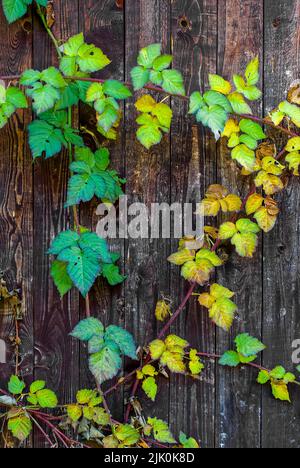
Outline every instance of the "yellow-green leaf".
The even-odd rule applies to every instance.
[[[210,287],[210,293],[213,298],[218,299],[224,297],[231,299],[235,294],[232,291],[225,287],[216,283]]]
[[[155,340],[150,343],[150,350],[151,358],[154,360],[158,360],[162,355],[166,349],[165,343],[161,340]]]
[[[167,366],[170,370],[171,372],[178,373],[185,373],[186,370],[185,365],[182,358],[182,354],[180,353],[173,353],[169,351],[165,351],[162,356],[160,360],[160,361],[163,366]]]
[[[224,297],[219,299],[214,303],[209,312],[210,317],[216,325],[227,331],[229,330],[233,322],[234,318],[234,314],[238,307],[229,299]]]
[[[256,220],[259,226],[263,231],[267,233],[271,231],[274,227],[276,223],[277,217],[276,215],[270,215],[267,208],[266,207],[262,207],[253,215]]]
[[[235,224],[231,222],[224,222],[220,227],[219,234],[219,238],[222,240],[226,240],[232,238],[237,232],[237,230]]]
[[[159,300],[156,306],[155,313],[155,315],[157,320],[162,322],[168,318],[171,314],[171,309],[170,304],[163,300],[160,301]]]
[[[298,151],[292,151],[286,158],[286,160],[289,164],[289,168],[291,171],[292,169],[295,176],[299,176],[300,155],[300,152]]]
[[[287,384],[282,381],[272,381],[271,383],[272,391],[274,398],[279,400],[284,401],[291,402],[288,388]]]
[[[238,233],[233,236],[231,240],[232,244],[236,247],[236,250],[239,255],[243,257],[247,257],[251,258],[255,252],[258,241],[257,235],[253,233],[249,232],[247,233]]]
[[[143,389],[145,393],[153,402],[155,401],[158,389],[158,387],[156,383],[155,378],[150,376],[143,381],[142,386]]]
[[[76,405],[68,405],[67,408],[67,413],[70,418],[73,422],[76,422],[81,418],[82,414],[82,409],[80,406]]]
[[[170,256],[169,255],[168,261],[173,264],[178,265],[182,265],[187,262],[195,259],[195,253],[193,250],[187,249],[182,249],[175,253]]]
[[[214,74],[210,74],[209,77],[209,83],[212,90],[215,91],[219,92],[225,95],[228,95],[231,91],[231,84],[223,78],[221,76]]]
[[[245,144],[241,144],[239,145],[233,149],[231,155],[233,160],[235,160],[246,169],[252,172],[255,166],[256,162],[255,152],[247,147]]]
[[[260,208],[261,208],[264,200],[263,196],[257,193],[255,193],[249,197],[246,203],[246,211],[247,215],[250,215],[254,213]]]

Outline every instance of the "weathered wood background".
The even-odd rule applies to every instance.
[[[54,0],[56,34],[62,39],[83,30],[88,40],[101,47],[113,61],[103,75],[127,80],[140,48],[151,43],[161,41],[165,50],[174,52],[176,67],[183,71],[188,92],[206,87],[208,72],[223,74],[226,78],[240,71],[255,54],[259,54],[264,72],[261,80],[265,101],[255,110],[264,115],[283,98],[290,83],[299,77],[300,37],[300,0]],[[24,129],[31,119],[30,111],[18,113],[0,133],[0,267],[10,288],[21,288],[25,315],[21,328],[22,374],[29,381],[33,378],[43,378],[59,395],[62,402],[71,401],[77,388],[92,384],[86,365],[86,352],[67,335],[83,314],[84,305],[75,292],[61,302],[49,275],[49,258],[46,253],[52,238],[69,224],[64,207],[68,174],[68,160],[65,154],[47,162],[39,161],[33,167]],[[268,347],[262,362],[270,367],[280,363],[293,370],[291,359],[293,340],[300,338],[299,263],[299,211],[300,191],[298,181],[293,181],[281,197],[282,210],[279,222],[272,233],[263,237],[257,254],[252,261],[239,259],[234,255],[219,276],[219,280],[237,292],[238,316],[230,335],[215,330],[205,312],[193,301],[173,331],[189,339],[191,344],[204,351],[221,352],[231,346],[233,336],[245,330],[261,338]],[[268,388],[258,387],[254,370],[227,370],[209,361],[201,382],[179,377],[163,382],[156,405],[146,403],[144,412],[168,420],[175,435],[181,430],[200,439],[203,447],[232,448],[300,448],[300,396],[298,388],[292,391],[293,405],[283,404],[272,399]],[[171,136],[148,153],[135,140],[135,114],[132,100],[125,107],[125,124],[117,144],[112,145],[113,164],[128,181],[126,191],[132,201],[151,203],[161,201],[198,201],[209,184],[218,181],[229,187],[236,187],[242,197],[248,190],[226,150],[215,144],[211,136],[187,118],[187,104],[173,99],[174,119]],[[166,258],[176,247],[176,241],[129,240],[114,243],[121,251],[128,279],[124,287],[111,291],[100,281],[93,291],[92,312],[105,322],[123,325],[133,333],[138,343],[146,344],[156,335],[157,325],[153,315],[155,304],[161,292],[172,297],[177,304],[185,291],[178,269],[168,266]],[[35,15],[28,14],[26,18],[9,27],[0,12],[0,75],[16,74],[30,67],[42,69],[56,61],[53,48]],[[2,313],[0,334],[10,350],[9,337],[14,335],[14,324],[11,317]],[[126,388],[111,401],[115,417],[122,417],[124,409],[123,401],[130,389]],[[91,225],[96,223],[95,204],[81,210],[81,222]],[[12,357],[8,356],[9,364],[0,366],[2,387],[13,370]],[[32,441],[35,447],[45,446],[37,434]],[[86,123],[86,116],[81,114],[81,121]]]

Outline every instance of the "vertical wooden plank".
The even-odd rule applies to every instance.
[[[114,0],[107,0],[100,2],[96,0],[80,0],[80,29],[84,31],[86,40],[101,48],[110,59],[112,63],[98,74],[102,78],[111,78],[124,81],[124,8]],[[113,324],[123,326],[124,322],[124,285],[113,289],[104,281],[99,280],[91,293],[91,306],[93,316],[97,316],[106,326]],[[124,162],[124,138],[121,124],[117,142],[113,141],[108,144],[111,156],[111,166],[119,172],[122,177],[125,173]],[[95,200],[88,206],[81,206],[81,223],[95,230],[99,218],[95,215],[99,201]],[[122,419],[123,411],[123,396],[122,391],[118,391],[109,401],[113,416],[117,419]],[[84,356],[81,361],[81,386],[94,385],[94,380],[87,367],[87,360]],[[111,250],[119,252],[121,256],[121,263],[124,263],[124,239],[111,239],[110,244]],[[80,124],[90,128],[91,110],[87,114],[83,109],[80,116]],[[99,135],[99,143],[102,139]]]
[[[78,308],[78,294],[73,292],[67,297],[62,302],[50,276],[50,261],[47,251],[52,240],[57,234],[69,227],[68,211],[64,207],[66,196],[66,189],[69,176],[69,162],[68,155],[64,152],[49,161],[41,160],[37,161],[34,166],[34,280],[33,284],[35,331],[35,377],[46,380],[48,386],[57,392],[61,403],[71,401],[78,387],[78,343],[70,338],[69,334],[79,319]],[[54,3],[55,15],[55,24],[52,30],[62,42],[78,32],[78,0],[60,0]],[[43,69],[58,62],[55,50],[37,16],[34,25],[34,69]],[[46,446],[44,441],[37,433],[35,446]]]
[[[299,339],[300,333],[299,302],[300,273],[299,260],[299,228],[300,224],[299,209],[299,183],[297,179],[292,177],[287,188],[281,195],[277,197],[281,207],[281,212],[275,229],[264,238],[264,269],[263,273],[264,295],[264,306],[263,339],[267,347],[264,357],[264,364],[273,367],[278,364],[285,366],[288,370],[293,370],[292,355],[293,350],[292,346],[293,340]],[[265,0],[265,115],[280,102],[286,98],[286,93],[293,81],[299,78],[300,22],[300,0],[287,1],[281,0],[274,2]],[[263,437],[262,444],[264,448],[300,448],[298,435],[300,428],[299,414],[300,408],[299,392],[298,388],[292,389],[291,396],[294,404],[281,403],[274,400],[269,389],[263,388],[263,418],[262,423]],[[280,151],[286,141],[279,137],[276,142]]]
[[[130,239],[126,244],[126,272],[128,276],[125,298],[126,306],[126,328],[133,333],[138,343],[143,346],[149,343],[157,334],[157,322],[154,316],[155,305],[161,294],[169,295],[169,273],[166,261],[170,250],[169,240],[165,239]],[[168,202],[170,198],[170,145],[168,136],[165,136],[160,146],[153,147],[150,151],[146,151],[137,140],[135,134],[137,127],[135,120],[137,115],[133,100],[126,103],[126,169],[128,204],[135,203],[144,203],[150,210],[152,203]],[[138,53],[141,48],[154,43],[161,42],[164,51],[168,51],[170,47],[170,2],[166,0],[134,0],[125,2],[126,20],[126,78],[130,80],[130,71],[136,64]],[[155,405],[145,403],[144,408],[148,416],[155,415],[168,420],[168,383],[163,377],[159,384],[159,394]]]
[[[187,93],[189,95],[200,87],[202,92],[207,85],[209,73],[216,73],[217,43],[217,1],[198,0],[192,2],[184,0],[172,1],[172,31],[174,62],[174,67],[184,73]],[[213,137],[197,124],[191,125],[191,121],[188,117],[188,104],[173,98],[174,117],[172,129],[171,162],[171,190],[172,202],[189,203],[199,203],[207,186],[215,181],[216,165],[216,147]],[[172,377],[170,404],[170,421],[176,435],[182,430],[201,440],[201,447],[214,447],[214,415],[215,411],[214,392],[214,379],[215,363],[207,362],[205,373],[201,381],[180,377]],[[193,298],[173,331],[188,340],[191,345],[202,351],[215,352],[215,332],[206,312],[201,310]],[[172,267],[171,284],[171,296],[177,303],[184,295],[186,287],[177,267]],[[172,250],[177,251],[178,241],[172,241]]]
[[[223,448],[258,448],[260,444],[260,389],[255,382],[255,376],[252,370],[231,370],[217,366],[216,446]],[[263,46],[263,0],[219,0],[218,72],[228,80],[235,73],[241,73],[251,59],[258,55],[262,58]],[[247,332],[259,339],[261,335],[262,301],[261,268],[261,246],[253,259],[241,259],[234,252],[218,277],[218,282],[236,292],[236,300],[238,307],[238,316],[234,323],[230,334],[218,330],[217,337],[218,354],[232,348],[233,338],[241,332]],[[249,189],[249,178],[241,177],[239,169],[231,159],[225,143],[221,143],[219,168],[219,180],[224,186],[238,194],[242,197],[246,196]],[[261,109],[260,105],[254,105],[252,111],[260,113]]]
[[[32,340],[33,330],[32,283],[33,267],[32,263],[33,239],[32,222],[33,218],[32,201],[32,170],[31,159],[24,131],[30,120],[30,111],[19,111],[0,132],[0,268],[9,289],[19,289],[22,300],[22,310],[25,317],[20,326],[21,350],[21,375],[30,383],[33,370],[33,357]],[[0,15],[0,51],[1,55],[0,68],[0,75],[13,75],[18,74],[31,66],[32,58],[31,48],[32,40],[30,33],[32,26],[30,13],[20,21],[9,26],[1,10]],[[15,373],[15,357],[11,346],[10,337],[15,337],[15,326],[13,316],[10,310],[4,310],[1,306],[0,319],[0,338],[6,342],[7,354],[7,365],[0,364],[0,387],[6,388],[8,377]]]

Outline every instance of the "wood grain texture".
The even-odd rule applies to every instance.
[[[184,73],[187,95],[198,89],[200,81],[201,91],[208,85],[208,73],[216,73],[217,19],[217,2],[199,0],[194,2],[179,0],[172,2],[172,31],[174,62],[173,66]],[[171,143],[171,189],[172,203],[199,203],[207,186],[215,181],[216,165],[216,146],[212,136],[186,117],[188,110],[188,105],[174,98],[172,104],[174,114]],[[203,447],[214,447],[214,422],[215,410],[214,381],[215,363],[207,363],[207,368],[200,381],[181,377],[171,377],[170,419],[175,435],[181,431],[192,433],[200,440]],[[172,331],[188,340],[190,344],[200,350],[206,349],[213,353],[215,349],[215,331],[208,317],[207,310],[202,310],[194,297],[184,312]],[[172,266],[171,283],[172,296],[178,304],[185,292],[185,287],[178,267]],[[172,252],[177,251],[178,239],[172,243]]]
[[[162,294],[169,296],[169,270],[166,260],[170,252],[170,246],[167,239],[129,239],[126,243],[126,273],[128,277],[125,294],[126,320],[126,326],[134,335],[137,342],[143,346],[157,336],[157,322],[154,316],[155,304]],[[135,134],[137,126],[135,121],[137,114],[134,104],[134,100],[126,101],[126,170],[128,203],[144,203],[150,211],[152,203],[168,202],[170,198],[170,144],[169,137],[165,136],[161,145],[147,151],[136,141]],[[125,2],[126,24],[126,79],[130,78],[129,72],[135,66],[139,50],[143,47],[156,42],[161,42],[165,51],[170,51],[170,2],[166,0],[135,1]],[[144,406],[145,412],[148,416],[159,416],[168,420],[168,382],[162,377],[161,388],[158,398],[158,406],[154,407],[148,403]]]
[[[0,132],[0,268],[9,290],[19,289],[22,300],[22,310],[24,314],[24,319],[21,325],[20,334],[22,342],[21,349],[22,375],[31,381],[33,369],[33,301],[32,297],[33,263],[33,248],[32,227],[33,217],[32,198],[33,194],[31,157],[28,149],[25,129],[30,121],[30,111],[18,111],[18,112]],[[1,10],[0,15],[0,71],[1,75],[13,75],[31,66],[32,60],[31,50],[32,40],[31,34],[26,32],[25,25],[29,31],[32,26],[30,13],[20,22],[9,27]],[[14,318],[11,310],[7,310],[0,307],[0,338],[6,340],[7,350],[7,365],[0,365],[0,377],[1,383],[6,382],[10,375],[15,372],[15,358],[10,339],[15,337],[15,327]]]
[[[164,52],[174,53],[174,68],[183,71],[188,95],[198,89],[204,91],[208,83],[208,73],[218,73],[227,78],[242,70],[257,53],[264,67],[261,83],[264,87],[264,106],[258,104],[254,112],[265,115],[283,98],[292,81],[299,78],[300,26],[300,0],[100,0],[55,0],[55,33],[62,41],[82,30],[86,39],[99,46],[113,62],[96,76],[128,80],[140,48],[154,42],[162,42]],[[31,120],[31,111],[20,111],[0,133],[0,268],[10,288],[20,288],[25,316],[21,328],[22,375],[29,383],[33,377],[45,379],[48,386],[57,392],[61,403],[72,400],[78,387],[94,387],[94,382],[88,369],[86,349],[68,336],[75,323],[85,316],[85,303],[75,291],[61,301],[50,277],[50,259],[46,254],[52,239],[61,231],[69,227],[72,218],[64,206],[68,177],[68,156],[65,152],[49,161],[38,160],[33,167],[24,128]],[[251,260],[238,258],[234,253],[217,277],[217,281],[235,292],[239,309],[231,334],[218,331],[194,298],[172,330],[201,351],[221,353],[232,346],[235,334],[246,331],[263,340],[267,348],[263,355],[263,365],[270,367],[281,364],[292,370],[293,341],[300,338],[299,297],[299,200],[299,179],[293,178],[285,192],[277,198],[283,207],[275,230],[262,238],[256,256]],[[231,370],[206,360],[206,369],[200,381],[182,377],[159,378],[159,393],[155,405],[138,392],[145,416],[156,416],[169,422],[176,438],[181,430],[199,439],[203,448],[299,448],[300,402],[298,387],[291,391],[292,405],[275,401],[268,386],[261,388],[256,383],[256,372],[250,369]],[[187,104],[175,99],[170,100],[174,114],[171,135],[164,137],[162,144],[146,151],[135,139],[137,113],[131,98],[124,106],[124,120],[117,142],[109,144],[113,166],[127,179],[126,191],[129,203],[145,203],[150,210],[152,203],[199,202],[209,184],[218,181],[243,197],[249,189],[248,178],[242,179],[223,142],[216,144],[211,134],[187,116]],[[178,268],[168,265],[166,258],[177,248],[177,239],[140,239],[112,240],[112,249],[121,252],[121,265],[128,278],[122,287],[111,289],[100,279],[91,292],[91,313],[107,324],[119,324],[132,332],[138,344],[144,346],[156,336],[161,326],[154,318],[155,304],[162,295],[172,297],[174,310],[187,290]],[[16,74],[30,67],[42,69],[57,62],[56,53],[37,16],[30,13],[9,27],[0,11],[0,75]],[[4,387],[14,367],[9,338],[15,334],[12,317],[0,308],[0,339],[4,338],[9,346],[8,363],[0,366],[0,386]],[[132,382],[109,399],[113,416],[122,420],[125,401],[129,396]],[[80,208],[80,223],[95,229],[97,224],[97,200]],[[95,117],[83,107],[73,115],[75,124],[94,130]],[[35,432],[33,447],[45,447],[45,441]],[[85,134],[86,141],[94,148],[104,143],[101,139],[96,143]],[[126,372],[134,369],[135,363],[129,360],[124,363]],[[284,147],[285,138],[275,138],[278,148]]]
[[[79,386],[79,346],[76,340],[72,340],[69,334],[79,319],[78,293],[72,291],[62,302],[50,276],[50,259],[47,253],[52,240],[60,232],[69,228],[69,215],[64,206],[69,175],[69,159],[67,153],[63,153],[47,161],[40,159],[34,165],[34,278],[33,286],[34,320],[35,378],[47,380],[47,386],[57,392],[60,402],[74,401],[75,393]],[[78,32],[78,0],[62,0],[54,2],[56,21],[53,29],[57,37],[64,40]],[[38,19],[35,16],[34,29],[33,65],[35,69],[43,69],[57,62],[56,52]],[[45,445],[44,439],[37,433],[35,443],[36,448]]]
[[[263,340],[267,347],[264,357],[264,363],[271,367],[280,364],[293,371],[296,363],[292,363],[293,341],[299,339],[300,333],[299,300],[300,274],[299,259],[300,255],[299,244],[299,233],[300,223],[299,212],[300,190],[298,179],[292,178],[287,189],[278,198],[281,208],[278,224],[272,232],[264,238],[264,267],[263,271],[264,301]],[[265,4],[265,112],[272,110],[279,100],[285,99],[286,93],[293,81],[299,79],[300,25],[300,0],[271,2],[267,0]],[[299,441],[297,435],[300,429],[299,413],[300,409],[299,393],[297,387],[292,393],[293,405],[285,404],[281,405],[270,397],[270,388],[263,388],[262,423],[262,445],[266,448],[299,448]],[[285,142],[279,139],[275,141],[280,149]]]
[[[245,447],[254,448],[260,446],[260,389],[255,382],[256,377],[251,370],[243,370],[238,373],[234,370],[223,369],[218,366],[216,376],[217,393],[216,398],[217,403],[216,412],[216,447],[231,448]],[[263,0],[220,0],[219,6],[218,65],[218,73],[228,79],[235,73],[241,73],[245,68],[248,62],[257,55],[263,58]],[[218,275],[218,282],[236,292],[236,302],[238,306],[238,313],[230,334],[218,330],[217,337],[217,344],[218,354],[232,348],[234,337],[238,334],[246,331],[257,338],[261,337],[262,303],[261,266],[261,246],[253,259],[243,259],[234,253],[228,262]],[[230,153],[226,147],[226,142],[221,141],[220,158],[218,162],[218,179],[226,188],[232,189],[244,199],[249,189],[248,178],[242,178],[236,164],[231,160]],[[258,116],[261,111],[258,105],[254,111]]]
[[[100,2],[96,0],[81,0],[79,6],[80,14],[80,29],[85,32],[86,40],[101,48],[111,61],[110,65],[99,73],[101,78],[110,77],[120,80],[124,80],[125,76],[124,66],[125,62],[124,53],[124,9],[117,6],[115,0],[108,0]],[[97,317],[107,326],[111,324],[123,326],[125,318],[124,286],[112,288],[103,280],[99,280],[91,292],[91,306],[92,314]],[[121,176],[125,177],[124,137],[121,125],[117,142],[112,142],[108,144],[111,156],[111,166],[119,172]],[[81,223],[95,230],[100,219],[96,214],[98,201],[94,200],[88,207],[81,206]],[[123,391],[122,389],[110,398],[109,403],[113,409],[113,415],[117,420],[123,418]],[[86,352],[81,357],[80,383],[82,387],[94,385],[92,376],[87,367]],[[124,239],[110,241],[110,246],[113,251],[119,252],[121,256],[120,265],[124,270]],[[93,122],[89,122],[91,111],[82,109],[80,115],[80,126],[85,126],[93,131]],[[97,145],[102,145],[105,141],[100,137]],[[84,307],[82,303],[82,318],[84,314]]]

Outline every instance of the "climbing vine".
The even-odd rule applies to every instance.
[[[237,308],[234,299],[234,292],[212,280],[215,270],[225,263],[219,252],[221,244],[230,242],[241,257],[253,257],[260,232],[269,232],[274,226],[280,211],[275,196],[283,190],[290,175],[299,176],[300,154],[300,85],[294,84],[287,97],[264,119],[252,115],[251,102],[262,98],[259,87],[259,60],[255,56],[242,75],[234,75],[231,82],[218,75],[209,75],[210,89],[203,94],[197,91],[186,97],[183,75],[172,67],[173,56],[163,53],[161,44],[152,44],[142,49],[137,58],[137,64],[131,71],[131,83],[93,78],[91,74],[105,68],[111,61],[99,48],[86,42],[83,33],[69,38],[64,44],[54,36],[45,16],[46,0],[2,0],[4,13],[10,24],[25,15],[29,5],[33,4],[57,52],[60,68],[50,67],[44,70],[26,70],[18,77],[1,77],[0,92],[0,128],[4,127],[12,115],[19,109],[24,109],[31,105],[36,117],[28,127],[29,143],[33,159],[58,157],[63,148],[67,149],[70,161],[67,199],[65,207],[72,214],[69,229],[58,234],[49,247],[48,253],[52,258],[51,275],[61,297],[75,287],[86,300],[86,316],[70,333],[72,337],[87,344],[90,370],[95,379],[95,389],[78,389],[75,400],[60,406],[57,397],[44,381],[23,382],[19,365],[19,346],[18,323],[20,319],[18,294],[10,293],[1,281],[0,301],[6,301],[14,310],[16,325],[16,369],[5,389],[0,390],[2,437],[6,448],[25,441],[35,427],[51,447],[76,447],[89,448],[95,444],[104,448],[141,447],[168,447],[199,448],[197,440],[182,433],[176,439],[165,422],[157,418],[144,418],[134,405],[136,393],[140,385],[146,397],[155,402],[159,387],[158,377],[176,373],[196,380],[205,368],[204,359],[215,359],[221,366],[238,367],[249,366],[258,372],[257,383],[263,385],[270,384],[273,397],[290,403],[289,385],[300,385],[296,376],[279,365],[273,369],[266,369],[255,362],[265,347],[262,342],[246,333],[237,336],[231,349],[220,355],[209,354],[194,348],[182,337],[170,334],[170,328],[183,311],[192,296],[197,295],[200,306],[207,310],[213,324],[227,331],[231,328]],[[96,116],[98,133],[106,140],[116,140],[122,117],[122,102],[141,89],[145,91],[136,101],[136,137],[147,150],[160,143],[171,127],[173,114],[168,101],[173,97],[189,101],[189,114],[212,132],[216,139],[226,138],[229,153],[241,170],[241,176],[249,178],[251,189],[243,200],[226,186],[210,185],[198,209],[205,217],[215,217],[221,212],[230,216],[218,228],[206,225],[204,239],[183,238],[168,261],[180,267],[182,276],[189,284],[188,292],[177,310],[173,312],[173,303],[163,297],[157,303],[155,314],[158,321],[166,323],[157,337],[137,354],[137,346],[132,335],[122,328],[112,324],[106,327],[91,314],[89,293],[97,278],[102,275],[112,287],[126,280],[118,266],[119,254],[110,251],[106,241],[79,223],[78,205],[96,198],[105,203],[114,204],[122,194],[125,182],[111,166],[109,151],[105,143],[94,152],[86,146],[82,134],[73,124],[73,111],[82,101]],[[132,390],[124,421],[115,421],[105,398],[128,382],[132,382]],[[101,385],[118,376],[122,368],[123,356],[140,362],[131,373],[124,375],[104,392]],[[268,126],[287,136],[284,148],[277,148],[267,136]],[[163,96],[162,101],[156,101],[149,91]]]

